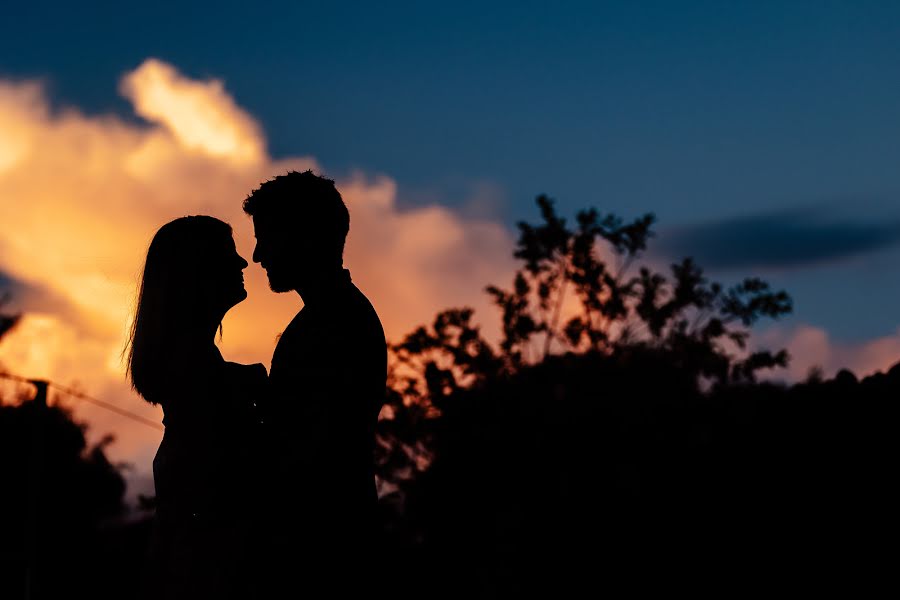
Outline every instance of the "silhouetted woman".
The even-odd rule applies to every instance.
[[[261,364],[243,365],[224,361],[214,341],[226,311],[246,298],[242,272],[248,263],[237,253],[229,224],[207,216],[190,216],[174,220],[159,229],[148,250],[129,347],[128,369],[134,389],[146,400],[163,408],[165,433],[153,463],[157,508],[156,525],[150,552],[148,597],[173,598],[244,598],[251,596],[248,542],[252,505],[254,454],[260,426],[255,406],[266,385],[266,370]]]

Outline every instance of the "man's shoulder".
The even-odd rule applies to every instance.
[[[338,321],[342,319],[348,330],[347,335],[358,339],[363,338],[372,343],[385,344],[385,335],[382,323],[374,307],[368,298],[354,285],[349,295],[348,304],[345,308],[346,312],[343,317],[337,316]]]
[[[371,321],[377,321],[380,327],[380,320],[373,305],[367,296],[357,287],[352,283],[349,295],[349,302],[353,310],[362,318]]]
[[[307,306],[296,315],[280,336],[276,345],[275,353],[293,352],[309,345],[324,349],[333,345],[345,344],[348,340],[371,339],[376,338],[383,343],[385,336],[382,324],[372,303],[355,285],[349,284],[343,293],[334,297],[326,304]]]

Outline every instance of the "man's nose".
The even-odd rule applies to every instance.
[[[259,244],[257,243],[254,248],[253,254],[252,255],[252,259],[254,263],[261,263],[261,255],[260,251]]]

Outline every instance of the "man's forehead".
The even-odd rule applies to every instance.
[[[271,216],[253,215],[252,219],[254,227],[254,231],[258,233],[262,231],[266,233],[274,229],[277,219],[275,219]]]
[[[267,215],[253,215],[252,220],[253,220],[254,230],[257,235],[261,232],[266,235],[287,235],[291,237],[308,231],[312,223],[304,219],[294,219],[280,215],[265,214]]]

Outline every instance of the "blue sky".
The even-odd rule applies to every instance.
[[[222,78],[230,94],[263,124],[273,156],[314,154],[331,176],[357,169],[390,175],[398,182],[401,201],[409,206],[435,201],[502,221],[511,228],[518,219],[534,219],[533,197],[542,192],[557,198],[564,213],[589,205],[629,217],[652,211],[659,217],[659,244],[663,257],[694,253],[724,281],[756,273],[793,293],[797,321],[823,327],[839,339],[852,341],[892,334],[900,324],[895,308],[900,302],[896,227],[900,212],[900,2],[821,2],[421,3],[156,3],[139,6],[108,2],[51,4],[37,1],[4,7],[0,26],[0,78],[44,78],[54,101],[93,113],[115,112],[134,120],[129,104],[116,93],[120,76],[151,55],[173,64],[188,76]]]

